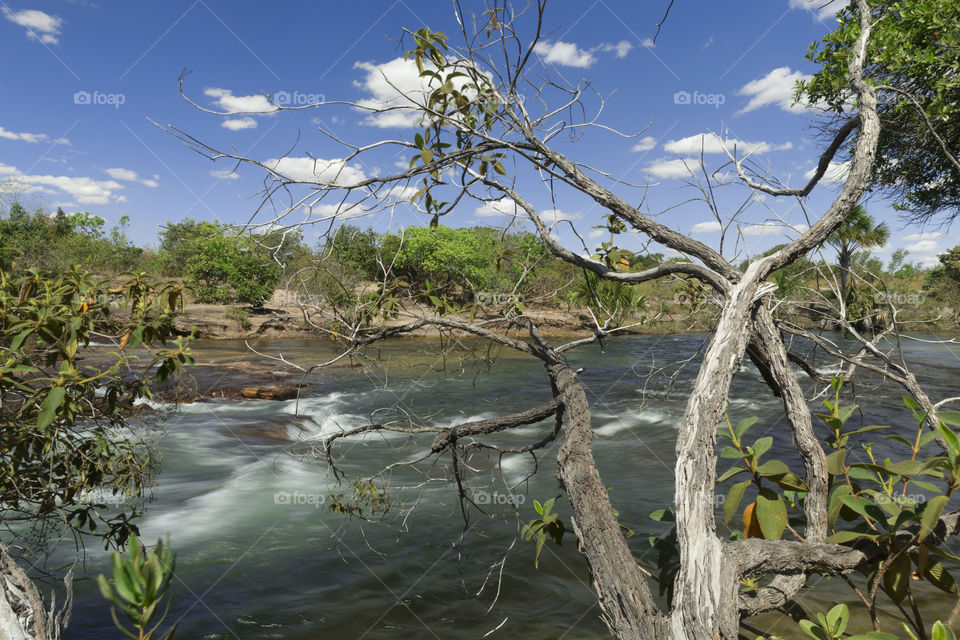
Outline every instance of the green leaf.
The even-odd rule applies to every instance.
[[[725,524],[729,524],[730,520],[737,511],[742,500],[746,488],[751,484],[752,480],[746,480],[732,486],[725,499],[723,506],[724,520]]]
[[[911,577],[911,563],[909,558],[905,553],[898,557],[888,566],[886,571],[883,576],[884,587],[889,596],[898,604],[906,597],[908,587]]]
[[[765,538],[771,540],[776,540],[780,538],[787,524],[788,519],[786,505],[778,494],[767,488],[762,488],[757,499],[757,508],[756,515]]]
[[[57,412],[65,399],[66,388],[61,386],[51,387],[42,403],[39,411],[37,424],[39,428],[44,428],[53,422]]]
[[[921,524],[918,538],[922,541],[931,533],[938,523],[944,509],[949,501],[949,497],[945,495],[941,495],[931,498],[925,505],[921,517]]]
[[[772,445],[773,440],[771,436],[767,436],[757,440],[754,444],[753,448],[756,458],[758,459],[765,453],[769,450]]]
[[[848,530],[844,530],[835,533],[832,535],[824,539],[824,543],[837,544],[843,544],[850,541],[863,538],[872,539],[876,539],[877,535],[863,532]]]
[[[817,624],[809,620],[802,620],[797,623],[808,635],[816,640],[832,640]]]
[[[940,412],[937,412],[938,419],[948,424],[956,427],[960,427],[960,412],[954,411],[944,411]]]
[[[849,611],[847,606],[841,603],[832,608],[826,615],[826,619],[829,626],[828,629],[833,637],[840,637],[845,630],[849,619]]]
[[[956,595],[958,592],[958,587],[956,582],[952,575],[947,571],[943,564],[938,561],[932,561],[928,560],[928,563],[924,570],[923,575],[929,582],[939,589],[947,593]]]
[[[952,430],[942,421],[938,421],[938,430],[948,445],[954,453],[960,453],[960,442]]]
[[[734,466],[728,470],[719,477],[716,482],[718,484],[722,483],[731,478],[739,474],[747,471],[746,467],[740,466]]]
[[[749,428],[758,421],[758,417],[750,417],[744,419],[740,421],[734,431],[738,439],[742,438]]]

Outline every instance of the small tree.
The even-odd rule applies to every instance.
[[[849,289],[849,278],[851,262],[855,253],[859,250],[883,246],[889,238],[890,233],[889,229],[885,223],[875,224],[873,217],[869,214],[863,206],[858,204],[851,211],[840,226],[830,236],[826,242],[837,250],[840,275],[839,299],[846,305]]]

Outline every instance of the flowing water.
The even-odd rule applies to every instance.
[[[583,562],[569,533],[559,548],[548,542],[536,570],[532,542],[514,542],[518,524],[536,517],[531,501],[556,496],[555,442],[534,457],[479,451],[468,461],[467,490],[487,515],[473,508],[466,528],[445,455],[435,466],[419,465],[432,479],[401,467],[391,477],[391,495],[418,508],[407,515],[395,504],[385,525],[364,524],[327,511],[331,492],[338,492],[327,464],[308,453],[310,443],[341,429],[398,418],[398,409],[420,421],[442,426],[527,409],[550,398],[544,370],[531,358],[501,351],[475,353],[496,362],[469,361],[428,352],[436,339],[408,339],[387,344],[379,353],[384,366],[335,366],[306,376],[309,386],[298,401],[226,400],[182,405],[168,416],[159,445],[162,456],[156,494],[139,526],[147,542],[169,535],[178,557],[170,620],[180,620],[179,638],[346,638],[607,638]],[[629,336],[571,353],[592,404],[596,458],[622,521],[637,532],[628,542],[643,565],[656,566],[647,537],[664,529],[646,516],[672,501],[675,430],[697,370],[697,355],[707,335]],[[773,454],[789,459],[789,437],[780,402],[765,392],[757,370],[746,363],[734,382],[730,418],[760,417],[750,436],[774,435]],[[363,477],[392,462],[416,459],[433,435],[412,437],[394,434],[357,438],[340,448],[346,478]],[[959,395],[960,347],[907,342],[907,358],[933,399]],[[92,579],[78,581],[75,611],[68,638],[119,638]],[[913,430],[897,388],[874,391],[867,376],[858,385],[865,424],[890,424]],[[198,343],[193,350],[206,365],[194,371],[200,389],[218,382],[221,364],[245,361],[264,363],[239,341]],[[253,344],[259,350],[307,365],[330,358],[332,347],[322,340],[272,340]],[[535,442],[551,432],[552,421],[491,437],[489,441],[510,447]],[[856,606],[853,593],[841,585],[805,593],[805,605],[819,611],[841,600]],[[87,578],[109,569],[106,553],[89,548],[84,572]],[[754,623],[786,634],[797,628],[772,613]],[[677,360],[695,358],[674,377]],[[504,571],[489,569],[507,553]],[[556,509],[565,516],[570,510],[561,498]]]

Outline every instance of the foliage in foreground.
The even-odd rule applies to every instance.
[[[169,544],[159,540],[152,551],[142,546],[134,534],[129,540],[127,556],[118,552],[111,553],[112,581],[102,574],[98,575],[97,582],[101,594],[111,605],[111,614],[116,627],[127,636],[136,640],[152,640],[169,612],[172,600],[166,598],[166,606],[162,605],[174,575],[175,563]],[[176,631],[175,623],[159,640],[170,640]],[[123,614],[126,624],[117,617],[117,609]]]
[[[56,278],[44,278],[36,270],[17,278],[0,271],[0,430],[3,445],[0,449],[0,520],[6,527],[19,520],[39,526],[45,524],[101,537],[107,545],[122,544],[137,529],[131,520],[138,514],[135,505],[148,488],[154,459],[148,443],[128,426],[124,413],[136,399],[150,397],[152,386],[177,374],[193,359],[183,339],[175,336],[171,316],[182,304],[182,289],[176,285],[155,285],[142,275],[131,276],[115,287],[74,270]],[[95,358],[85,351],[92,341],[111,342],[115,349],[99,351]],[[105,503],[129,505],[116,512]]]

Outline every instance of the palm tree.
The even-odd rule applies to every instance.
[[[861,249],[866,249],[883,246],[889,238],[891,232],[885,223],[875,224],[873,218],[862,205],[858,204],[853,208],[844,221],[827,239],[827,243],[836,249],[838,253],[838,264],[840,271],[840,299],[846,303],[848,291],[848,278],[851,261],[855,252]]]

